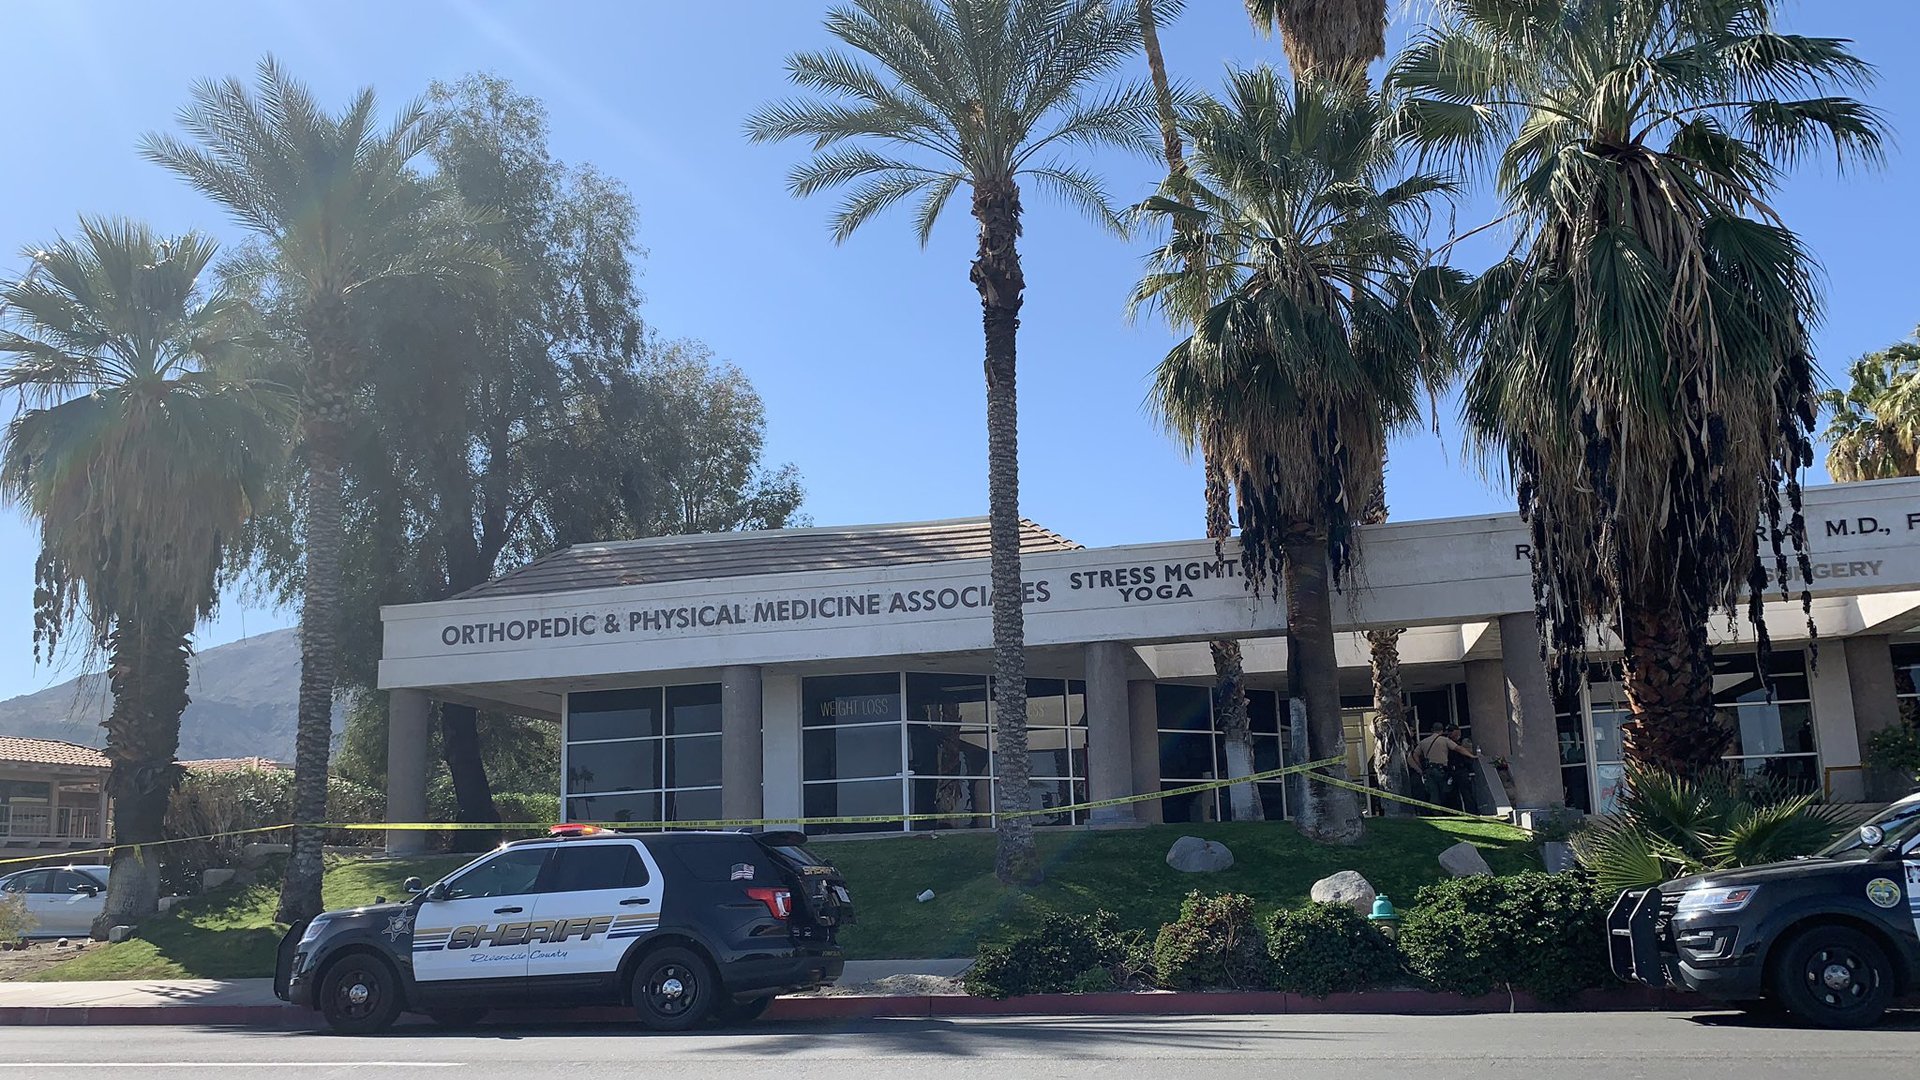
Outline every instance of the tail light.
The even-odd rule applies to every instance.
[[[744,890],[747,896],[764,904],[773,918],[785,920],[790,916],[792,908],[792,895],[790,889],[767,887],[750,887]]]

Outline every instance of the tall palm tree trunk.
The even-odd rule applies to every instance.
[[[306,331],[313,355],[303,408],[303,429],[307,450],[307,512],[300,626],[301,668],[297,706],[296,746],[292,809],[295,823],[313,824],[325,821],[333,700],[337,680],[343,516],[343,471],[345,427],[351,405],[345,373],[351,329],[344,303],[317,304]],[[322,912],[322,831],[297,827],[275,920],[289,924]]]
[[[1021,210],[1018,187],[1010,180],[976,183],[972,210],[979,224],[979,247],[970,276],[982,296],[987,394],[989,511],[996,737],[996,878],[1005,883],[1036,883],[1042,876],[1028,811],[1031,807],[1022,580],[1020,556],[1021,523],[1018,505],[1018,459],[1016,366],[1019,313],[1023,301],[1024,279],[1017,250]]]
[[[93,937],[104,939],[109,926],[131,923],[156,911],[160,885],[158,849],[143,846],[165,839],[166,810],[180,771],[176,761],[180,718],[189,702],[188,690],[191,618],[120,619],[110,636],[108,678],[114,706],[105,724],[110,768],[107,785],[113,813],[115,850],[104,911],[92,925]]]
[[[1373,732],[1374,740],[1373,767],[1381,787],[1390,793],[1412,796],[1409,763],[1413,739],[1402,679],[1397,643],[1402,629],[1368,630],[1374,706]],[[1384,809],[1387,816],[1408,816],[1415,812],[1411,805],[1386,799]]]
[[[1223,741],[1229,779],[1249,776],[1255,769],[1249,724],[1242,651],[1237,640],[1219,639],[1209,642],[1216,678],[1212,694],[1215,721]],[[1158,35],[1153,0],[1138,0],[1138,11],[1145,51],[1156,96],[1157,111],[1170,178],[1186,171],[1178,120]],[[1231,486],[1210,442],[1202,450],[1205,476],[1205,515],[1208,538],[1219,541],[1232,537]],[[1229,788],[1229,804],[1233,820],[1263,820],[1264,814],[1254,784],[1242,783]]]
[[[1304,703],[1310,760],[1339,757],[1342,761],[1322,771],[1338,779],[1350,779],[1345,762],[1344,724],[1341,717],[1337,658],[1333,644],[1331,588],[1326,539],[1306,529],[1294,529],[1284,539],[1284,576],[1289,634],[1293,637],[1291,656],[1296,666],[1288,672],[1293,695]],[[1358,795],[1345,789],[1309,780],[1304,790],[1305,805],[1297,815],[1302,832],[1321,843],[1355,844],[1363,837],[1364,827]]]
[[[1648,586],[1634,591],[1623,603],[1619,635],[1624,644],[1623,685],[1633,717],[1622,729],[1624,753],[1628,761],[1686,776],[1695,776],[1720,766],[1732,733],[1717,717],[1713,703],[1711,654],[1703,620],[1685,615],[1669,590]]]

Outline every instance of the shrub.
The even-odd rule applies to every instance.
[[[1870,736],[1867,748],[1866,761],[1870,766],[1891,771],[1916,780],[1920,780],[1920,729],[1908,723],[1901,723],[1883,729]]]
[[[1113,971],[1106,967],[1095,967],[1087,970],[1073,980],[1069,987],[1069,992],[1079,994],[1112,992],[1118,988],[1118,982]]]
[[[1272,984],[1275,989],[1323,998],[1332,993],[1369,989],[1393,982],[1401,973],[1400,957],[1392,942],[1375,925],[1347,904],[1314,903],[1297,910],[1276,912],[1268,925],[1268,953],[1271,963]]]
[[[1084,992],[1077,989],[1096,968],[1108,973],[1100,989],[1113,989],[1118,980],[1110,968],[1121,961],[1125,942],[1119,933],[1117,915],[1102,911],[1086,916],[1049,914],[1036,931],[1016,938],[1004,945],[981,945],[973,965],[962,979],[968,994],[998,998],[1045,993]]]
[[[1592,821],[1572,838],[1577,859],[1610,894],[1712,870],[1774,862],[1819,851],[1848,827],[1852,814],[1844,808],[1819,803],[1816,796],[1779,780],[1745,776],[1732,769],[1713,770],[1695,779],[1633,767],[1614,813]]]
[[[1264,938],[1253,917],[1254,899],[1240,894],[1204,895],[1196,891],[1184,898],[1177,920],[1162,927],[1154,945],[1154,966],[1160,984],[1169,989],[1250,988],[1266,986],[1267,960]]]
[[[25,893],[0,893],[0,942],[12,943],[23,938],[27,931],[33,927],[35,921],[27,910]]]
[[[1402,924],[1398,944],[1409,971],[1437,988],[1476,997],[1502,987],[1524,990],[1546,1001],[1564,1000],[1580,990],[1604,984],[1609,976],[1606,917],[1611,897],[1584,875],[1529,873],[1504,877],[1478,876],[1454,879],[1423,887]]]

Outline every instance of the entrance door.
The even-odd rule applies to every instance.
[[[416,912],[412,944],[415,980],[426,982],[523,978],[528,960],[527,932],[533,919],[536,885],[552,848],[508,848],[472,866],[428,892],[440,899],[424,899]]]
[[[659,867],[639,841],[623,839],[603,842],[572,841],[558,846],[535,907],[535,924],[529,935],[529,977],[577,977],[585,983],[612,977],[633,941],[659,927],[663,890]]]

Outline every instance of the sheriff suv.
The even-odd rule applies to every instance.
[[[651,1029],[678,1032],[712,1019],[740,1023],[759,1017],[776,994],[831,984],[844,969],[837,933],[854,915],[843,877],[807,850],[799,833],[700,832],[639,834],[562,824],[549,837],[506,844],[427,888],[409,878],[410,899],[324,914],[290,929],[281,946],[274,990],[284,1000],[318,1010],[339,1033],[373,1033],[389,1027],[403,1011],[421,1012],[450,1027],[476,1023],[489,1008],[629,1004]]]
[[[1612,968],[1618,976],[1656,986],[1671,986],[1759,1013],[1782,1009],[1813,1025],[1841,1028],[1871,1026],[1900,996],[1920,990],[1920,792],[1896,802],[1818,854],[1774,864],[1713,872],[1621,894],[1609,917]]]

